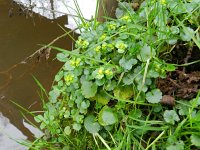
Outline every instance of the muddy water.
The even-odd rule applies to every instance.
[[[11,125],[13,128],[13,130],[3,130],[7,132],[11,131],[13,133],[5,133],[9,135],[12,134],[15,139],[14,130],[18,136],[20,132],[31,140],[32,134],[28,129],[24,127],[23,120],[17,107],[9,101],[12,100],[24,107],[30,110],[40,110],[41,106],[40,100],[37,91],[39,90],[36,84],[33,79],[32,75],[34,75],[43,85],[48,91],[50,87],[55,74],[62,65],[57,62],[51,59],[56,56],[51,50],[51,58],[45,61],[45,58],[41,58],[39,63],[38,61],[39,59],[35,57],[28,62],[24,63],[18,64],[20,62],[40,48],[39,44],[46,44],[53,40],[56,37],[64,33],[57,24],[64,25],[66,18],[67,17],[63,17],[52,21],[37,15],[38,14],[31,14],[34,16],[29,16],[30,14],[25,15],[19,11],[19,6],[13,4],[8,0],[0,0],[0,150],[5,149],[2,144],[2,140],[4,135],[1,131],[2,126],[7,126]],[[57,41],[54,45],[69,49],[71,48],[72,43],[70,39],[66,37],[58,42]],[[8,149],[15,150],[16,148],[10,148]],[[8,144],[9,146],[9,142],[7,139]]]

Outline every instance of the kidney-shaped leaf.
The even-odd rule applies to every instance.
[[[150,58],[152,57],[150,56],[155,56],[155,50],[154,49],[150,49],[152,48],[146,44],[141,48],[140,52],[137,56],[137,57],[140,61],[145,62]]]
[[[95,95],[94,99],[98,102],[104,105],[108,104],[109,100],[110,102],[110,98],[104,91],[100,91],[99,93]]]
[[[180,119],[177,113],[175,112],[177,111],[171,110],[165,110],[164,115],[163,113],[164,119],[166,122],[174,125],[175,123],[176,120],[178,122]]]
[[[146,94],[146,98],[149,103],[159,103],[162,98],[162,92],[158,89],[154,89],[152,90]]]
[[[104,106],[100,112],[98,116],[98,120],[99,122],[102,126],[106,126],[109,125],[114,124],[118,121],[117,114],[114,112],[113,112],[112,108],[108,107],[109,106]]]
[[[94,97],[97,91],[97,85],[92,82],[87,81],[83,81],[82,84],[82,88],[81,86],[82,94],[86,97],[84,98],[89,98]]]
[[[198,146],[196,147],[200,147],[200,136],[198,135],[192,134],[190,138],[193,145]]]
[[[118,99],[125,99],[123,100],[128,99],[130,99],[134,94],[132,86],[122,86],[115,88],[113,92],[114,92],[114,96]]]
[[[87,116],[84,120],[84,126],[88,132],[92,133],[96,133],[100,130],[100,126],[98,122],[95,121],[95,116],[91,115]]]

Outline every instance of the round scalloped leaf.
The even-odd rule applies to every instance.
[[[146,94],[146,98],[149,103],[159,103],[162,98],[162,92],[158,89],[154,89],[152,90]]]
[[[137,56],[137,57],[140,61],[145,62],[150,58],[153,56],[155,56],[155,50],[154,49],[150,49],[152,48],[146,44],[140,49],[140,52]]]
[[[198,135],[192,134],[190,138],[193,145],[198,146],[196,147],[200,147],[200,136]]]
[[[71,134],[71,130],[70,126],[66,126],[64,130],[64,132],[66,135],[70,135]]]
[[[67,62],[68,60],[68,56],[70,55],[62,53],[58,53],[56,56],[57,59],[61,62]]]
[[[108,104],[109,100],[110,102],[110,97],[103,91],[99,91],[101,92],[97,93],[93,99],[94,99],[101,104],[105,105]]]
[[[98,119],[99,123],[103,126],[111,125],[116,123],[118,121],[117,114],[114,112],[113,112],[112,108],[108,107],[109,106],[104,106],[100,112],[99,111]]]
[[[113,92],[114,92],[114,96],[118,99],[122,99],[127,100],[125,99],[130,99],[134,94],[132,86],[122,86],[115,88]]]
[[[175,112],[177,111],[171,110],[165,110],[164,115],[163,113],[164,119],[165,121],[170,124],[174,125],[175,123],[176,120],[178,122],[180,119],[177,113]]]
[[[89,98],[94,97],[97,91],[97,85],[92,82],[87,81],[83,81],[82,84],[81,88],[82,92],[82,94],[86,97],[84,98]]]
[[[95,121],[95,116],[91,115],[87,116],[84,120],[84,126],[87,131],[93,134],[93,133],[97,133],[100,129],[100,127],[99,123]]]

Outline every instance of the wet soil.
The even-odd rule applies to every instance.
[[[157,82],[157,87],[163,92],[164,96],[161,103],[162,103],[173,106],[175,103],[174,99],[187,99],[189,100],[196,97],[200,89],[200,62],[198,62],[200,59],[200,51],[197,46],[188,46],[184,44],[180,43],[181,44],[177,44],[175,48],[170,55],[170,61],[167,62],[177,64],[179,65],[175,71],[173,72],[168,73],[167,78],[163,79],[158,79]],[[189,64],[187,65],[183,65],[182,67],[182,64]],[[197,62],[193,64],[190,64],[194,62]]]

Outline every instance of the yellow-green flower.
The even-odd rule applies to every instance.
[[[101,22],[95,21],[94,24],[95,27],[97,27],[100,23]]]
[[[96,73],[95,78],[98,79],[102,79],[104,76],[104,68],[102,67],[95,71]]]
[[[74,64],[76,64],[75,60],[70,60],[70,65],[74,67],[77,66]]]
[[[120,53],[124,53],[125,49],[129,46],[122,41],[117,41],[117,43],[115,45],[116,48],[118,48],[118,52]]]
[[[111,30],[115,30],[117,26],[115,23],[111,23],[109,24],[108,25],[108,29]]]
[[[106,68],[105,73],[107,79],[112,79],[113,77],[113,71],[111,69],[107,69]]]
[[[89,44],[90,43],[86,40],[84,40],[82,44],[82,48],[87,48]]]
[[[100,45],[96,47],[95,50],[96,52],[100,52],[101,46]]]
[[[122,43],[119,45],[119,49],[124,49],[128,46],[126,44]]]
[[[70,60],[70,64],[72,67],[76,67],[80,65],[81,59],[80,58],[74,59],[76,58]]]
[[[166,4],[166,0],[161,0],[161,4],[164,5]]]
[[[108,76],[112,75],[113,74],[111,70],[110,69],[106,69],[105,71],[105,75]]]
[[[103,75],[104,73],[104,68],[99,68],[98,73],[99,75]]]
[[[65,80],[67,85],[70,85],[74,80],[74,75],[73,74],[69,74],[65,76],[64,79]]]
[[[90,25],[89,21],[88,23],[87,21],[84,25],[85,28],[88,29],[89,29]]]
[[[90,43],[86,40],[82,40],[84,39],[79,38],[76,42],[77,47],[83,48],[87,48],[89,44]]]
[[[114,45],[110,43],[110,44],[107,45],[109,49],[110,48],[112,51],[114,49]]]
[[[82,39],[80,37],[76,42],[77,45],[81,45],[82,41]]]
[[[102,50],[106,50],[108,45],[107,43],[103,43],[102,46]]]
[[[100,37],[100,41],[102,41],[106,39],[107,35],[105,33]]]
[[[124,25],[120,27],[120,31],[124,30],[125,28],[126,30],[126,25],[125,27]]]
[[[127,22],[131,22],[131,19],[129,15],[126,15],[122,17],[121,20],[123,20]]]
[[[75,62],[75,65],[78,66],[80,65],[81,61],[80,57],[79,59],[78,57]]]

